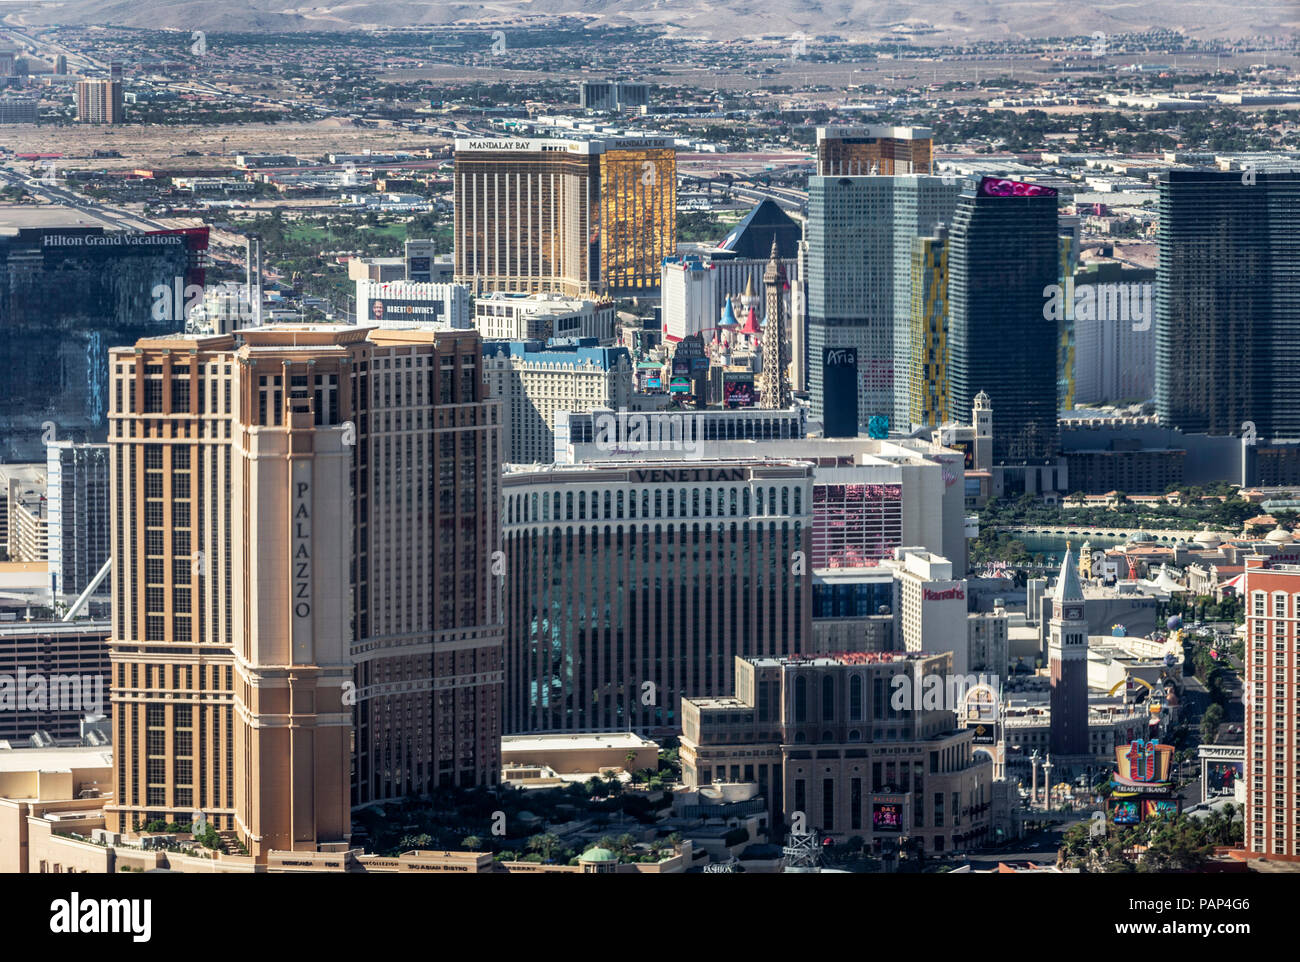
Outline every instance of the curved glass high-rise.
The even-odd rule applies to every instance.
[[[987,176],[964,186],[953,221],[949,244],[949,371],[949,412],[969,412],[979,391],[988,393],[994,410],[992,457],[994,464],[1044,462],[1057,454],[1057,322],[1044,315],[1049,288],[1058,282],[1057,192],[1051,188]]]

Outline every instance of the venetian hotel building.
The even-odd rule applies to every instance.
[[[658,294],[663,258],[676,254],[676,155],[672,138],[616,138],[604,140],[524,139],[457,139],[455,147],[454,196],[455,280],[480,290],[526,292],[558,291],[570,296],[594,293],[617,295]]]
[[[811,577],[812,465],[805,461],[753,460],[690,462],[604,462],[572,466],[509,468],[502,481],[508,671],[505,710],[507,733],[633,730],[643,734],[679,731],[681,697],[730,692],[735,655],[781,655],[802,653],[811,636]]]
[[[154,819],[189,823],[197,811],[219,830],[233,831],[259,860],[270,850],[311,850],[348,843],[351,807],[445,784],[494,784],[499,766],[498,689],[502,680],[502,645],[486,565],[498,531],[496,510],[499,403],[485,398],[478,337],[472,332],[392,331],[288,324],[223,336],[171,335],[111,350],[110,444],[112,455],[113,628],[111,654],[116,793],[108,812],[110,830],[128,832]]]

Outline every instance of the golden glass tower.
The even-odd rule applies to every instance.
[[[601,280],[603,293],[618,295],[657,292],[661,282],[661,266],[664,258],[676,254],[676,151],[669,147],[607,149],[600,157]]]
[[[817,131],[817,174],[823,176],[890,175],[932,173],[932,130],[921,127],[866,126],[820,126]]]
[[[560,292],[568,295],[657,293],[662,260],[676,250],[676,156],[671,138],[619,139],[582,141],[555,139],[461,139],[456,142],[454,189],[455,280],[479,291]]]

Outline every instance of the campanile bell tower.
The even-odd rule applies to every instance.
[[[1051,754],[1061,756],[1076,756],[1089,754],[1089,742],[1087,696],[1087,669],[1088,629],[1084,606],[1084,594],[1068,546],[1052,596],[1052,613],[1049,628],[1050,706],[1051,712],[1049,741]]]

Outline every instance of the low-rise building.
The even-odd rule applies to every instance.
[[[594,338],[602,343],[613,342],[616,310],[612,301],[569,297],[553,292],[528,294],[498,291],[480,295],[474,301],[473,324],[485,340],[521,341],[560,338]]]
[[[580,774],[592,775],[612,769],[628,771],[655,770],[658,765],[658,744],[632,732],[573,734],[506,735],[502,739],[501,757],[503,765],[528,765],[551,768],[557,775]]]
[[[927,852],[944,853],[984,843],[991,834],[992,762],[987,752],[976,749],[973,730],[956,728],[954,712],[947,707],[929,709],[900,697],[924,678],[952,676],[952,656],[905,652],[864,652],[802,658],[736,657],[733,696],[683,699],[681,754],[684,783],[693,789],[719,782],[756,782],[774,821],[842,842],[857,836],[875,853],[905,837],[920,838]]]
[[[412,282],[404,280],[378,281],[367,278],[356,280],[356,307],[358,324],[392,328],[425,327],[462,330],[471,328],[469,289],[463,285]]]

